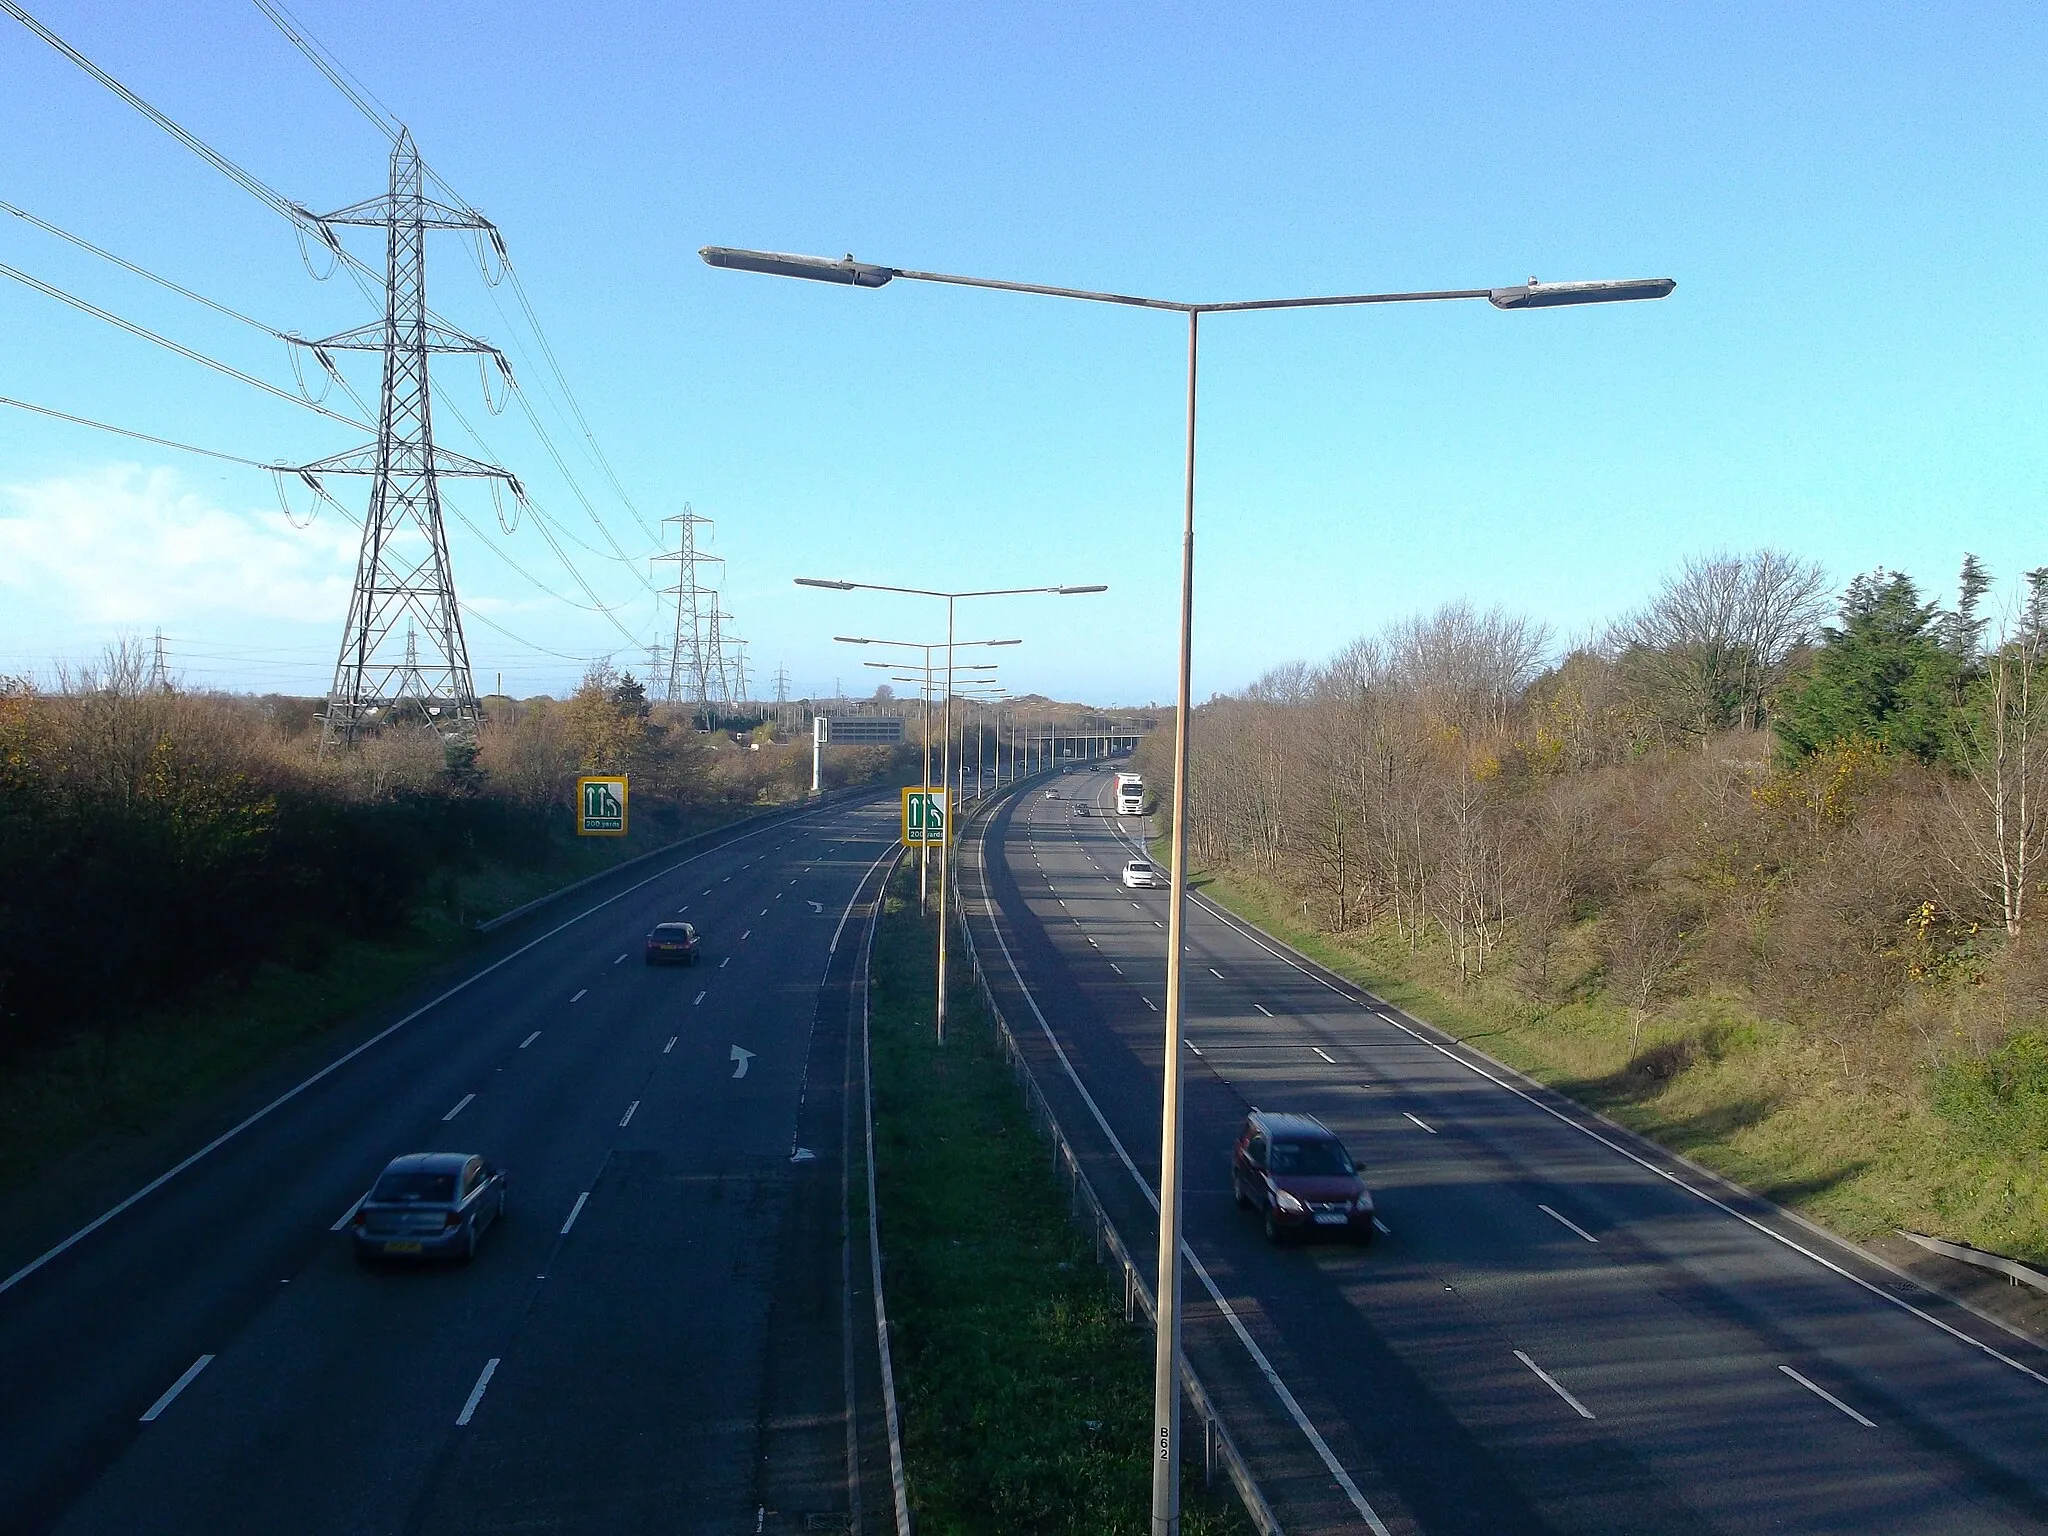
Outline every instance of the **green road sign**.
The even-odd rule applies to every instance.
[[[903,789],[902,842],[908,846],[943,845],[947,838],[947,790],[923,786]]]
[[[578,778],[577,835],[582,836],[625,836],[627,829],[628,778],[623,775],[611,776],[584,776]]]

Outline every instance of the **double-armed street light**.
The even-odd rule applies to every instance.
[[[900,279],[1149,309],[1187,316],[1186,418],[1180,608],[1173,785],[1162,1114],[1151,1527],[1154,1536],[1179,1536],[1179,1400],[1181,1392],[1181,1206],[1182,954],[1186,897],[1186,846],[1194,537],[1196,420],[1200,317],[1245,312],[1485,299],[1497,310],[1514,311],[1665,298],[1676,286],[1670,278],[1527,284],[1511,287],[1290,297],[1214,303],[1198,303],[891,267],[854,260],[707,246],[699,254],[714,267],[875,289]],[[1355,1498],[1363,1517],[1372,1514],[1361,1497]]]
[[[955,607],[959,600],[1022,595],[1085,595],[1107,591],[1106,584],[1054,585],[1012,589],[936,590],[843,580],[797,577],[797,585],[836,591],[872,591],[942,599],[946,605],[946,680],[942,711],[942,783],[951,785],[951,708],[954,683]],[[938,1041],[944,1043],[947,1008],[947,974],[948,956],[947,911],[950,880],[949,853],[952,846],[954,807],[949,803],[942,821],[938,885],[938,941],[935,1011],[935,1030]],[[1020,641],[983,642],[1013,644]]]

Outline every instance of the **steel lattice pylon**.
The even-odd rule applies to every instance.
[[[675,627],[664,696],[668,703],[690,702],[698,711],[707,711],[713,692],[701,598],[713,593],[698,584],[697,565],[721,562],[723,558],[697,550],[697,528],[711,526],[714,520],[698,515],[688,503],[681,514],[664,519],[664,523],[680,526],[679,551],[655,556],[657,562],[678,562],[678,582],[662,592],[677,599]]]
[[[474,730],[480,716],[450,565],[437,480],[443,476],[491,476],[519,487],[509,473],[440,448],[432,440],[429,358],[435,352],[489,353],[509,379],[502,355],[490,346],[430,321],[425,299],[425,234],[428,229],[491,230],[472,210],[452,208],[424,196],[421,159],[408,132],[401,132],[391,158],[389,194],[322,216],[323,224],[383,227],[388,240],[384,320],[316,343],[318,349],[381,350],[384,366],[377,442],[303,467],[302,475],[359,474],[374,476],[348,619],[328,700],[322,741],[353,742],[365,726],[412,715],[448,730]]]

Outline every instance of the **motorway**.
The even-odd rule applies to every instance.
[[[859,1059],[848,1028],[875,865],[897,834],[894,797],[858,798],[737,833],[558,900],[485,944],[451,991],[393,1012],[332,1049],[338,1065],[250,1121],[58,1254],[0,1253],[0,1530],[75,1533],[630,1531],[737,1532],[847,1529],[865,1467],[871,1528],[888,1499],[869,1413],[857,1446],[849,1419],[875,1374],[857,1352],[865,1270],[842,1245],[847,1099]],[[509,1207],[472,1264],[359,1269],[340,1227],[388,1157],[413,1150],[479,1151],[509,1171]],[[647,967],[640,946],[652,923],[678,914],[700,928],[703,958],[696,967]]]
[[[1498,1536],[1516,1532],[2015,1532],[2048,1530],[2048,1354],[1774,1208],[1617,1129],[1342,981],[1194,897],[1188,907],[1184,1126],[1187,1350],[1289,1536],[1364,1530]],[[1114,1221],[1137,1249],[1155,1246],[1167,891],[1123,889],[1117,877],[1140,824],[1107,811],[1107,775],[1088,771],[1010,802],[963,849],[963,896],[985,972]],[[1315,1113],[1343,1137],[1374,1187],[1384,1231],[1370,1246],[1271,1246],[1229,1196],[1228,1151],[1250,1106]]]

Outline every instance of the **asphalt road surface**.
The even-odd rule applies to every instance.
[[[851,802],[740,834],[662,873],[635,872],[562,899],[487,945],[453,994],[364,1026],[363,1048],[53,1257],[8,1252],[0,1301],[0,1530],[74,1533],[632,1531],[721,1532],[844,1529],[859,1470],[847,1423],[859,1330],[841,1217],[850,1003],[857,978],[860,893],[895,834],[894,797]],[[509,1170],[509,1209],[470,1264],[359,1269],[339,1228],[387,1158],[414,1149],[477,1151]],[[680,915],[700,928],[703,958],[695,967],[647,967],[641,945],[653,922]]]
[[[2048,1353],[1884,1269],[1864,1254],[1610,1126],[1191,899],[1186,957],[1185,1236],[1202,1273],[1189,1273],[1184,1341],[1289,1536],[1367,1529],[1489,1536],[1518,1532],[2015,1532],[2048,1530]],[[1090,771],[1014,800],[965,851],[964,889],[985,970],[1114,1219],[1136,1247],[1155,1245],[1158,1150],[1167,891],[1123,888],[1117,877],[1141,825],[1107,811],[1107,775]],[[1373,1186],[1385,1231],[1367,1249],[1333,1244],[1272,1248],[1230,1197],[1228,1151],[1250,1106],[1315,1113],[1343,1137]]]

